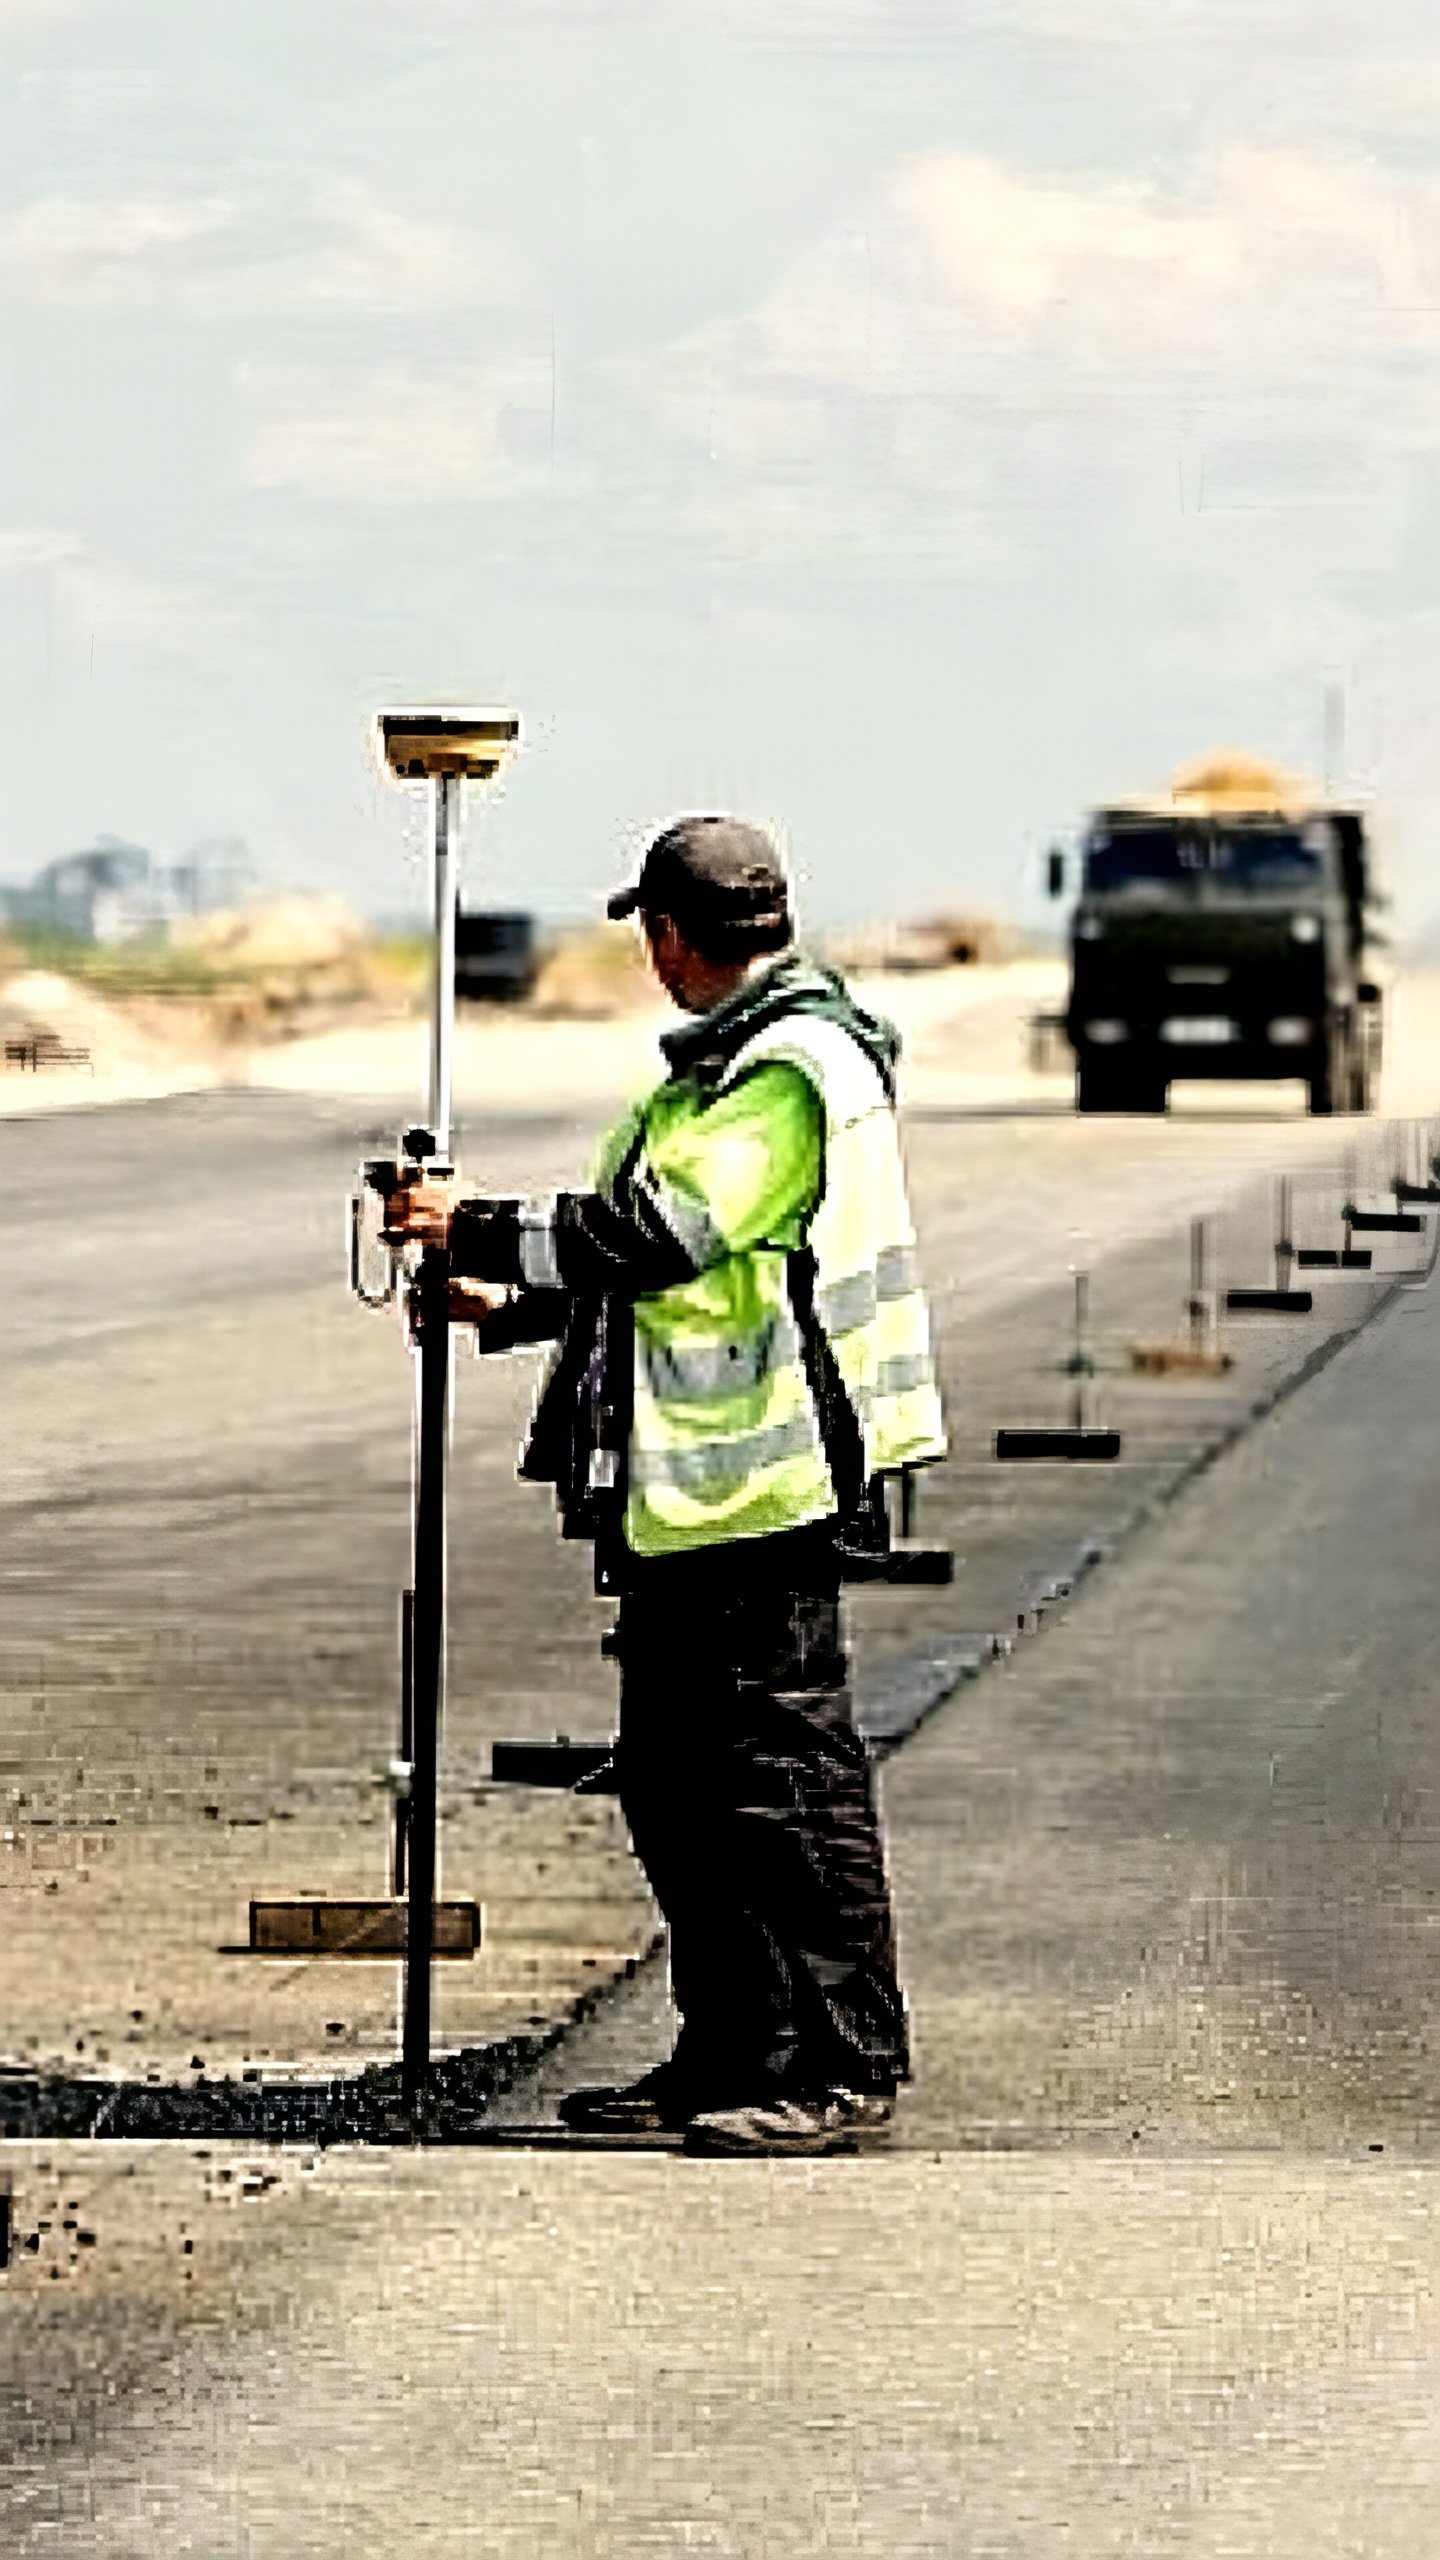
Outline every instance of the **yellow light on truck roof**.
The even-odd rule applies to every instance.
[[[1169,794],[1176,807],[1202,814],[1232,811],[1288,813],[1315,806],[1318,794],[1297,779],[1257,759],[1227,752],[1181,768],[1173,775]]]

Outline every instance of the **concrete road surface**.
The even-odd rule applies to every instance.
[[[1439,2551],[1436,2000],[1440,1650],[1434,1597],[1440,1302],[1408,1293],[1147,1523],[1031,1644],[958,1692],[886,1768],[885,1793],[918,2067],[886,2151],[824,2163],[731,2163],[517,2147],[305,2152],[219,2143],[8,2143],[10,2265],[0,2277],[0,2546],[87,2560],[287,2560],[408,2545],[432,2555],[722,2555],[1417,2554]],[[28,1780],[48,1787],[61,1863],[21,1887],[97,1918],[85,2037],[144,2054],[195,1914],[150,1906],[133,2001],[124,1893],[85,1901],[109,1860],[168,1875],[166,1842],[280,1843],[300,1821],[319,1860],[385,1692],[373,1661],[403,1559],[403,1367],[394,1337],[336,1301],[334,1200],[360,1128],[345,1106],[237,1097],[3,1131],[8,1163],[36,1214],[7,1245],[26,1354],[9,1365],[7,1678]],[[1075,1126],[1057,1094],[1012,1082],[1009,1097],[930,1089],[910,1137],[949,1379],[974,1395],[1083,1230],[1137,1271],[1178,1219],[1280,1162],[1317,1168],[1353,1132],[1194,1106],[1168,1123]],[[506,1706],[558,1720],[554,1682],[594,1636],[556,1632],[584,1592],[542,1518],[522,1529],[502,1450],[477,1453],[472,1532],[494,1540],[481,1635]],[[616,1841],[500,1837],[492,1798],[477,1843],[516,1887],[527,1858],[581,1856],[607,1914],[645,1918]],[[584,1113],[490,1128],[497,1178],[560,1179]],[[648,2059],[665,2020],[642,1980],[587,2047]],[[1015,1028],[967,1021],[925,1073],[960,1078]],[[311,1709],[314,1747],[298,1775],[274,1750]],[[523,1388],[470,1378],[496,1425]],[[220,2050],[248,2021],[209,2019]]]
[[[12,2148],[17,2253],[6,2281],[11,2547],[18,2552],[286,2560],[405,2544],[438,2555],[877,2554],[1417,2555],[1439,2549],[1440,2206],[1435,1937],[1440,1921],[1440,1618],[1433,1595],[1440,1466],[1425,1418],[1440,1395],[1440,1300],[1408,1297],[1208,1473],[1007,1670],[960,1693],[889,1768],[887,1803],[916,2033],[917,2075],[887,2154],[802,2165],[516,2150],[301,2155],[118,2146]]]
[[[348,2070],[394,2053],[394,1966],[255,1965],[242,1954],[252,1896],[383,1894],[389,1881],[386,1768],[395,1744],[397,1595],[407,1573],[410,1371],[394,1319],[357,1309],[343,1288],[344,1204],[357,1156],[389,1144],[408,1099],[243,1091],[0,1122],[16,1216],[2,1239],[6,1605],[0,1631],[13,1815],[0,1848],[0,1887],[16,1972],[0,2057],[50,2072],[164,2079]],[[1027,1076],[1021,1024],[1031,982],[958,976],[894,990],[912,1020],[908,1146],[956,1454],[924,1495],[921,1526],[963,1557],[954,1591],[860,1607],[862,1672],[925,1644],[1000,1631],[1244,1412],[1313,1334],[1251,1328],[1224,1383],[1142,1385],[1125,1375],[1130,1338],[1176,1331],[1188,1276],[1187,1216],[1216,1210],[1217,1281],[1271,1276],[1264,1175],[1292,1171],[1297,1239],[1335,1240],[1349,1148],[1362,1186],[1387,1169],[1391,1140],[1379,1124],[1307,1122],[1294,1096],[1192,1089],[1169,1122],[1076,1122],[1063,1080]],[[512,1482],[534,1364],[462,1360],[457,1378],[452,1653],[442,1853],[445,1890],[484,1898],[487,1934],[479,1962],[439,1968],[438,2032],[452,2048],[542,2031],[650,1943],[654,1922],[611,1803],[489,1787],[488,1748],[495,1737],[608,1733],[615,1694],[584,1552],[556,1541],[549,1498]],[[557,1058],[590,1077],[563,1102],[553,1062],[545,1110],[462,1087],[466,1162],[503,1188],[544,1188],[583,1168],[612,1085],[654,1032],[601,1025],[579,1057],[556,1029]],[[1093,1262],[1104,1406],[1126,1429],[1126,1461],[1109,1483],[1001,1482],[988,1454],[996,1424],[1064,1418],[1070,1263]],[[1318,1298],[1315,1336],[1365,1308],[1368,1281]],[[1418,1085],[1425,1038],[1413,1029],[1396,1071]],[[1411,1249],[1380,1244],[1376,1281]]]

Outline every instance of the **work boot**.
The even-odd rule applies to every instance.
[[[775,2095],[742,2107],[710,2108],[691,2114],[687,2130],[687,2150],[734,2154],[787,2153],[809,2156],[855,2147],[857,2137],[878,2134],[895,2113],[893,2091],[862,2092],[836,2087],[818,2096],[800,2099]]]
[[[777,2095],[746,2105],[692,2114],[686,2129],[685,2147],[688,2152],[736,2156],[818,2156],[853,2147],[859,2134],[884,2120],[883,2115],[871,2115],[870,2108],[889,2111],[886,2101],[868,2099],[856,2093],[829,2093],[819,2098],[804,2100]]]
[[[668,2062],[657,2066],[632,2084],[596,2087],[572,2092],[561,2099],[557,2111],[561,2122],[572,2129],[594,2133],[651,2134],[681,2130],[689,2121],[698,2100],[690,2084]]]
[[[840,2089],[831,2092],[831,2102],[850,2125],[858,2131],[874,2131],[886,2125],[894,2115],[895,2099],[893,2094],[878,2091],[862,2092]]]

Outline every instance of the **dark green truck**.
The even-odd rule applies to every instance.
[[[1303,1079],[1312,1113],[1369,1112],[1375,1099],[1383,1033],[1383,994],[1375,969],[1370,849],[1363,815],[1247,762],[1231,760],[1183,772],[1164,800],[1099,808],[1088,821],[1080,849],[1078,891],[1070,928],[1070,984],[1064,1025],[1075,1059],[1078,1110],[1163,1113],[1173,1079]],[[1063,893],[1067,865],[1059,854],[1051,856],[1049,889]]]

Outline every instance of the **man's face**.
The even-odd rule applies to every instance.
[[[671,917],[660,913],[645,913],[641,919],[649,963],[653,973],[671,1000],[684,1007],[687,997],[689,948]]]
[[[748,973],[748,963],[742,959],[716,960],[697,948],[672,917],[657,911],[642,916],[650,966],[658,981],[677,1006],[686,1011],[703,1014],[728,997]]]

